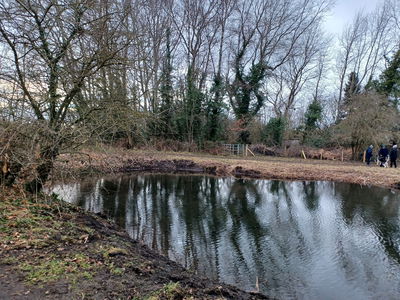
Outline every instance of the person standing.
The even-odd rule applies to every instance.
[[[371,145],[367,148],[366,153],[366,164],[369,165],[370,165],[370,162],[373,155],[373,145]]]
[[[396,162],[398,153],[396,152],[398,152],[397,148],[397,144],[395,143],[394,142],[391,150],[390,153],[389,157],[390,155],[390,167],[392,167],[394,165],[395,168],[397,168],[397,164]]]
[[[385,145],[382,144],[380,149],[379,151],[379,155],[380,167],[387,167],[387,164],[386,164],[389,153],[389,152]]]

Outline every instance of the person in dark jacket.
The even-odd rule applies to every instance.
[[[381,147],[379,151],[379,155],[380,167],[385,167],[385,165],[387,161],[389,153],[389,152],[385,145],[381,145]]]
[[[373,145],[371,145],[367,148],[366,153],[366,164],[369,165],[370,165],[370,162],[373,155]]]
[[[397,168],[397,164],[396,162],[398,153],[396,152],[398,152],[397,148],[397,144],[394,143],[390,152],[390,167],[392,167],[394,165],[395,168]]]

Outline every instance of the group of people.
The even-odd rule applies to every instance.
[[[398,168],[397,167],[397,162],[396,164],[398,153],[397,145],[394,141],[391,148],[389,152],[389,150],[386,146],[382,144],[378,153],[377,162],[379,163],[380,167],[387,167],[387,166],[390,161],[390,167]],[[370,165],[371,159],[373,156],[373,145],[370,145],[366,151],[366,157],[365,155],[367,165]]]

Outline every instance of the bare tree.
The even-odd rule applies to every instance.
[[[74,2],[51,0],[42,1],[36,0],[13,0],[0,3],[0,36],[8,51],[2,58],[6,63],[6,67],[2,71],[0,78],[19,87],[29,107],[29,115],[40,122],[47,128],[46,133],[41,142],[39,156],[43,160],[36,169],[38,177],[29,184],[31,190],[39,189],[46,180],[52,167],[53,160],[58,154],[60,145],[66,142],[64,136],[60,135],[67,119],[75,123],[81,121],[72,108],[74,101],[82,90],[86,79],[104,67],[116,63],[118,55],[127,44],[127,39],[116,48],[112,44],[120,26],[122,15],[115,8],[110,6],[106,9],[93,0],[83,0]]]
[[[298,47],[302,42],[302,37],[320,23],[325,13],[329,8],[330,1],[301,0],[297,1],[258,1],[254,0],[242,2],[237,8],[237,17],[239,23],[235,32],[237,40],[234,46],[235,58],[233,64],[234,78],[230,85],[230,102],[236,117],[241,123],[243,128],[240,139],[247,144],[249,132],[244,129],[252,118],[256,115],[264,104],[266,98],[261,89],[265,79],[271,77],[282,66],[297,56]]]
[[[305,86],[309,87],[311,83],[315,86],[315,96],[318,96],[319,87],[323,70],[323,59],[325,55],[327,46],[327,42],[319,28],[317,27],[309,31],[301,38],[302,43],[297,47],[296,52],[288,58],[287,62],[278,69],[271,83],[267,88],[268,94],[267,101],[272,105],[275,115],[283,118],[289,123],[291,112],[295,107],[299,93],[301,93]]]
[[[356,15],[351,25],[345,28],[340,40],[340,48],[337,63],[339,74],[339,86],[338,90],[336,120],[341,115],[340,108],[343,107],[343,101],[344,83],[349,74],[353,72],[358,75],[360,85],[364,85],[370,80],[378,76],[384,65],[385,57],[397,46],[393,42],[393,18],[391,11],[390,3],[386,1],[373,12],[368,14],[360,12]]]
[[[345,28],[340,39],[340,49],[339,55],[337,59],[337,65],[339,73],[339,87],[338,92],[337,103],[336,120],[338,120],[340,113],[339,109],[342,105],[343,94],[343,90],[347,74],[350,67],[354,60],[354,56],[353,52],[356,42],[365,31],[365,19],[360,12],[355,17],[353,24]]]
[[[218,129],[221,128],[219,119],[222,111],[225,90],[225,86],[223,76],[223,68],[225,65],[225,71],[227,70],[226,66],[229,59],[225,57],[227,48],[226,45],[228,38],[226,37],[227,33],[227,28],[231,17],[235,8],[235,1],[231,0],[224,0],[220,2],[218,10],[216,25],[214,31],[217,35],[215,38],[217,42],[216,48],[211,59],[213,66],[213,74],[212,87],[210,91],[212,95],[211,95],[207,104],[207,127],[209,139],[213,141],[218,138]]]
[[[181,67],[185,71],[185,85],[184,94],[181,100],[183,109],[181,121],[182,125],[180,126],[186,135],[186,139],[189,143],[193,143],[201,134],[201,116],[204,99],[204,92],[205,86],[209,69],[211,65],[212,52],[217,42],[216,38],[218,22],[218,12],[221,7],[217,1],[209,0],[197,0],[193,1],[189,0],[183,0],[177,2],[171,13],[175,28],[180,38],[181,44],[180,50],[182,54],[182,62]]]

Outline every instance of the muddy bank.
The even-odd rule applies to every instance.
[[[63,155],[56,163],[56,168],[53,174],[53,179],[78,178],[94,174],[126,173],[134,172],[191,173],[254,178],[292,180],[325,180],[377,186],[399,189],[400,185],[400,169],[380,168],[375,165],[367,166],[361,163],[320,160],[307,160],[291,158],[259,156],[255,157],[237,157],[216,156],[188,153],[174,153],[139,151],[123,151],[112,147],[101,151],[85,150],[83,155]]]
[[[57,200],[43,196],[28,198],[24,193],[13,190],[1,190],[0,198],[0,299],[183,299],[266,299],[262,295],[242,291],[232,286],[221,284],[205,278],[201,278],[128,237],[124,231],[107,221],[104,217],[91,214]],[[128,151],[110,148],[102,151],[85,150],[81,153],[61,155],[57,161],[51,177],[55,180],[65,179],[72,180],[89,175],[135,172],[190,173],[253,178],[300,180],[330,180],[394,188],[400,188],[400,169],[385,169],[375,166],[367,167],[358,163],[345,163],[333,161],[306,160],[270,157],[256,157],[246,158],[204,155],[187,153],[175,153]]]
[[[129,238],[127,234],[114,224],[100,216],[84,212],[80,209],[56,200],[42,197],[30,199],[19,193],[8,190],[0,199],[0,294],[0,299],[268,299],[259,293],[244,292],[237,288],[200,277],[186,270],[178,264],[156,253],[145,246]]]
[[[224,165],[204,165],[198,164],[190,160],[153,160],[149,161],[139,160],[128,160],[127,164],[118,169],[117,168],[117,173],[144,172],[176,173],[181,174],[205,174],[221,176],[233,176],[238,177],[261,178],[261,172],[254,170],[244,168],[240,166],[237,166],[231,169]]]

